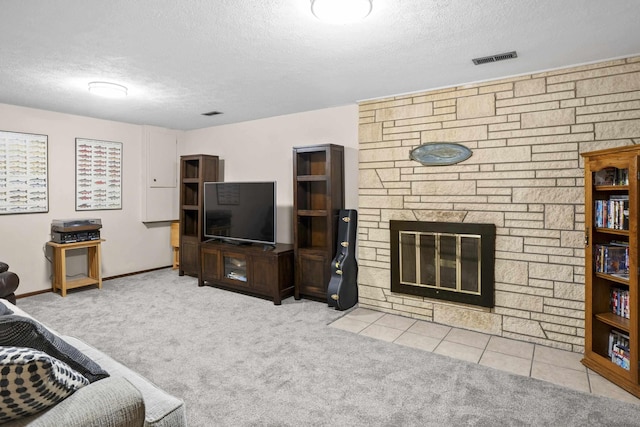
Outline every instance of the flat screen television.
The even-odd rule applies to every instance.
[[[218,239],[234,243],[254,243],[268,245],[276,245],[276,182],[270,181],[266,182],[204,182],[204,236],[210,239]]]

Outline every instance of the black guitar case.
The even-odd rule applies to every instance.
[[[327,290],[327,302],[330,307],[334,307],[338,310],[345,310],[354,306],[358,300],[358,294],[357,279],[358,267],[355,255],[356,246],[357,210],[340,210],[337,240],[337,249],[336,254],[331,264],[331,278]]]

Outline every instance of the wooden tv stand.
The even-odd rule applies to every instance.
[[[273,300],[275,305],[280,305],[282,299],[292,296],[294,291],[293,256],[293,244],[277,244],[275,248],[264,249],[263,246],[253,245],[237,245],[213,241],[200,243],[200,263],[199,286],[209,284],[226,289],[263,297]]]

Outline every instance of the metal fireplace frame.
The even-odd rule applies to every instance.
[[[391,285],[391,291],[395,293],[407,294],[479,306],[491,308],[495,306],[495,286],[494,282],[495,262],[495,237],[496,233],[494,224],[440,222],[418,221],[404,221],[390,220]],[[452,291],[446,288],[422,286],[401,283],[400,278],[400,232],[437,233],[456,235],[480,235],[480,250],[480,293]]]

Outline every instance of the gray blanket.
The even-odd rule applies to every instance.
[[[0,315],[0,346],[26,347],[35,349],[44,352],[53,357],[66,363],[72,368],[84,376],[91,382],[105,378],[109,376],[100,366],[77,349],[51,332],[35,320],[26,317],[10,314]]]

